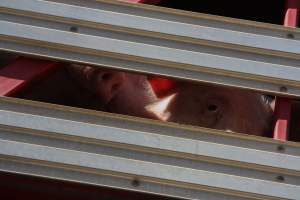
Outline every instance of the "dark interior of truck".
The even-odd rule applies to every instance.
[[[224,16],[234,18],[249,20],[268,23],[276,24],[280,25],[283,24],[285,3],[283,0],[272,1],[272,5],[269,1],[254,0],[248,1],[234,1],[236,0],[219,1],[205,0],[197,1],[167,0],[163,0],[157,5],[170,8],[179,9],[196,12],[204,13],[214,15]]]

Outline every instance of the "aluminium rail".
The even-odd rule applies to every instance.
[[[122,2],[103,0],[47,0],[0,0],[0,49],[8,51],[78,62],[88,63],[96,65],[149,73],[239,87],[287,95],[300,96],[300,34],[299,30],[280,26],[193,13],[146,5],[134,5]]]
[[[82,109],[3,97],[0,101],[0,171],[27,174],[37,176],[66,180],[138,191],[188,199],[300,199],[300,145],[292,142],[282,142],[260,137],[234,134],[208,129],[162,122]],[[132,181],[139,181],[139,185],[133,185]],[[283,180],[277,177],[285,177]]]

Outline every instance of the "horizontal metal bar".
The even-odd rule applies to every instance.
[[[61,42],[68,45],[62,49],[70,48],[72,51],[76,48],[86,48],[87,52],[83,49],[79,52],[86,54],[89,50],[93,51],[98,48],[99,51],[96,56],[103,56],[103,54],[111,48],[116,49],[117,52],[121,53],[122,49],[119,49],[118,45],[115,40],[108,40],[95,37],[91,38],[84,35],[76,35],[76,40],[72,42],[72,37],[74,34],[66,32],[57,32],[53,33],[47,29],[34,28],[37,32],[36,33],[32,27],[2,22],[4,23],[0,23],[3,28],[0,34],[11,30],[11,35],[23,33],[22,31],[27,31],[25,33],[29,33],[29,37],[25,37],[26,39],[30,39],[41,42],[42,40],[36,40],[39,36],[43,37],[47,34],[49,34],[50,38],[54,39],[53,43],[59,47]],[[254,67],[258,68],[266,66],[265,70],[273,69],[274,76],[280,77],[285,75],[289,77],[286,77],[298,82],[300,75],[298,74],[299,70],[298,68],[281,66],[272,64],[257,64],[256,62],[248,63],[242,60],[232,60],[226,57],[222,58],[217,56],[209,55],[203,55],[191,52],[188,56],[188,59],[180,61],[181,63],[188,62],[199,63],[203,64],[202,60],[205,60],[219,63],[221,68],[226,68],[226,66],[231,66],[235,67],[233,70],[241,69],[239,67],[243,66],[248,67],[248,73]],[[208,82],[220,83],[222,84],[240,86],[247,85],[243,87],[251,87],[255,84],[255,89],[266,90],[265,88],[271,88],[267,91],[273,91],[280,94],[280,86],[290,84],[283,80],[281,80],[279,85],[274,86],[270,86],[262,84],[253,83],[254,81],[249,81],[244,84],[240,82],[241,78],[226,77],[221,73],[223,75],[210,74],[206,73],[200,69],[182,69],[178,68],[172,69],[174,66],[170,69],[166,66],[160,66],[160,70],[156,70],[158,74],[166,75],[175,74],[170,72],[173,70],[181,72],[183,79],[184,77],[183,71],[187,71],[194,74],[194,80],[204,80]],[[139,45],[134,49],[133,43],[125,42],[123,48],[125,54],[132,50],[141,53],[149,58],[147,55],[153,53],[160,56],[154,52],[164,53],[160,48],[149,49],[147,53],[147,46]],[[164,61],[174,61],[173,58],[182,58],[181,53],[184,53],[184,51],[175,50],[173,56],[171,52],[165,51],[165,54],[168,58]],[[300,93],[298,88],[287,86],[288,90],[285,94],[299,95]],[[116,66],[120,68],[130,69],[134,67],[130,66],[126,67],[113,63]],[[142,68],[142,71],[146,72],[153,71],[153,69]],[[95,49],[90,49],[86,44],[93,44]],[[142,65],[139,65],[136,70],[141,72]],[[62,38],[71,38],[69,42]],[[267,75],[267,71],[261,70],[265,75]],[[77,47],[75,41],[81,43]],[[59,57],[65,58],[64,53]],[[56,36],[61,39],[55,41]],[[167,72],[163,73],[163,69],[164,67]],[[43,40],[46,44],[48,39]],[[104,47],[104,49],[100,49],[97,47]],[[24,51],[28,53],[28,48]],[[164,50],[169,50],[166,48],[161,48]],[[221,60],[216,60],[217,58],[221,58]],[[134,55],[133,51],[130,55]],[[79,59],[85,58],[81,56]],[[49,43],[44,45],[49,46]],[[248,78],[245,74],[244,77]],[[38,44],[33,46],[39,46]],[[49,47],[48,49],[48,55],[49,53]],[[102,64],[101,62],[96,64]],[[178,74],[176,77],[180,77]]]
[[[161,164],[206,171],[217,173],[223,173],[229,175],[244,177],[268,181],[276,181],[280,175],[284,178],[284,184],[300,185],[300,177],[294,173],[286,174],[279,170],[264,170],[261,168],[257,168],[247,165],[246,168],[243,163],[239,165],[233,160],[229,166],[226,161],[220,159],[220,162],[216,162],[216,159],[199,156],[192,158],[191,154],[183,154],[179,152],[170,152],[162,150],[143,147],[135,145],[127,145],[99,140],[89,139],[81,137],[76,138],[66,135],[39,131],[37,135],[37,131],[12,127],[4,127],[0,126],[0,139],[33,144],[51,146],[51,147],[68,149],[76,151],[81,151],[98,154],[117,157],[150,162],[159,163]]]
[[[27,128],[41,131],[45,131],[59,133],[67,135],[85,137],[101,140],[145,147],[172,151],[222,159],[249,163],[253,164],[262,165],[289,170],[294,170],[300,172],[300,157],[292,156],[283,154],[273,153],[231,146],[198,141],[183,139],[179,140],[179,138],[154,134],[141,133],[124,129],[87,124],[84,123],[46,117],[23,114],[11,113],[13,112],[0,111],[0,123],[4,125]],[[293,163],[292,165],[288,165],[285,163]]]
[[[138,146],[184,153],[217,158],[222,159],[249,163],[288,170],[293,170],[293,173],[300,172],[300,149],[295,149],[295,151],[292,155],[276,153],[274,148],[273,152],[268,152],[264,150],[252,149],[245,147],[224,144],[208,141],[201,141],[193,139],[181,138],[177,136],[170,136],[162,134],[158,134],[160,127],[155,128],[158,131],[147,132],[144,130],[131,130],[129,125],[123,127],[123,128],[98,124],[93,124],[76,120],[63,119],[66,113],[56,116],[45,116],[41,112],[39,115],[35,114],[26,113],[15,110],[18,106],[18,104],[7,105],[0,103],[0,124],[9,126],[26,128],[35,130],[51,132],[72,136],[77,136],[85,138],[89,138],[99,140],[126,144],[131,145],[138,145]],[[78,117],[81,115],[75,112],[71,114]],[[14,107],[12,112],[7,106]],[[126,118],[121,121],[126,124]],[[286,163],[293,163],[293,165],[286,165]],[[101,120],[101,118],[98,118],[92,121]],[[173,129],[174,131],[179,126],[175,126]],[[151,124],[153,130],[155,125]],[[201,132],[205,132],[204,128]]]
[[[180,188],[170,184],[166,184],[162,185],[155,182],[145,180],[141,177],[131,176],[133,177],[111,176],[104,173],[96,172],[90,170],[83,172],[55,167],[51,167],[43,165],[33,164],[29,164],[29,162],[19,162],[15,160],[0,159],[0,171],[12,173],[17,174],[22,174],[47,178],[63,180],[68,181],[99,186],[110,187],[125,190],[136,191],[140,192],[160,195],[188,199],[196,199],[227,200],[252,200],[256,198],[252,197],[238,197],[228,194],[221,193],[217,193],[216,188],[215,191],[199,190],[189,187],[184,188]],[[139,186],[132,184],[138,180]],[[274,198],[264,198],[267,200],[274,200]]]
[[[127,174],[133,174],[139,176],[154,178],[162,182],[165,180],[178,182],[178,186],[181,184],[204,185],[204,186],[221,188],[255,194],[283,198],[297,199],[300,192],[300,187],[298,186],[291,185],[245,178],[240,177],[228,176],[224,174],[211,173],[199,170],[188,169],[148,162],[144,162],[128,159],[124,159],[120,158],[89,153],[49,147],[46,146],[34,145],[4,140],[0,140],[0,154],[8,156],[20,157],[28,159],[46,161],[52,163],[58,163],[64,165],[69,165],[81,167],[108,171]]]
[[[0,109],[0,123],[6,127],[0,127],[0,139],[15,142],[21,145],[37,146],[41,148],[47,147],[55,149],[65,149],[72,152],[80,152],[90,155],[101,155],[105,157],[113,157],[117,160],[128,160],[149,163],[159,166],[172,166],[176,168],[202,172],[208,174],[220,174],[241,180],[250,180],[256,183],[266,184],[273,183],[291,186],[291,188],[299,187],[299,167],[298,162],[300,153],[298,144],[289,142],[285,143],[285,153],[277,153],[276,147],[280,142],[262,138],[224,133],[212,130],[159,122],[104,113],[42,103],[6,98],[1,98]],[[234,192],[224,192],[236,196],[244,195],[248,197],[243,189],[238,189]],[[287,177],[285,183],[278,183],[275,178],[280,175]],[[132,172],[130,178],[145,176],[138,173]],[[30,164],[36,165],[43,164],[39,160],[34,164],[31,159]],[[257,190],[255,193],[261,195],[270,195]],[[221,193],[228,189],[221,186]],[[61,167],[63,163],[59,162],[55,167]],[[19,155],[22,160],[29,157]],[[287,163],[293,163],[293,165],[283,166]],[[7,145],[13,149],[17,149],[11,145]],[[5,158],[11,154],[3,154]],[[61,152],[60,155],[70,156]],[[10,167],[2,168],[9,171]],[[123,171],[116,171],[120,173],[128,173]],[[218,185],[220,180],[215,178]],[[0,151],[4,146],[0,144]],[[162,181],[160,185],[167,184]],[[21,174],[24,170],[18,170]],[[167,182],[174,179],[166,179]],[[284,189],[287,195],[289,191]],[[220,187],[215,185],[210,187]],[[153,180],[149,182],[158,182]]]
[[[285,66],[266,63],[260,63],[258,66],[256,62],[250,61],[245,61],[240,59],[223,57],[200,53],[167,48],[162,47],[130,42],[111,39],[100,37],[93,37],[85,35],[41,28],[25,25],[0,21],[0,26],[4,28],[0,29],[0,34],[7,36],[52,43],[57,44],[70,46],[104,52],[112,52],[118,54],[124,54],[130,56],[134,56],[157,60],[166,61],[197,66],[197,65],[208,66],[213,66],[217,69],[222,70],[238,71],[242,73],[245,73],[264,76],[268,76],[280,79],[280,78],[293,81],[300,81],[300,72],[299,68]],[[219,59],[218,63],[212,64],[212,61]]]
[[[3,16],[15,16],[15,18],[22,16],[17,23],[5,17],[1,24],[0,48],[4,50],[15,51],[43,56],[89,63],[93,64],[164,75],[233,86],[248,88],[280,94],[300,96],[299,59],[297,52],[280,51],[276,48],[271,50],[258,48],[247,44],[252,50],[246,49],[238,43],[230,43],[230,46],[225,45],[226,41],[219,42],[215,37],[213,41],[206,38],[196,38],[181,35],[178,39],[175,33],[167,33],[144,29],[145,27],[160,26],[162,22],[179,27],[183,24],[198,31],[204,27],[221,33],[226,29],[233,28],[232,33],[238,41],[244,41],[240,35],[251,35],[263,39],[268,38],[282,48],[281,41],[285,41],[283,45],[291,43],[298,47],[297,39],[292,41],[283,38],[291,29],[282,28],[240,21],[233,23],[226,21],[216,20],[212,17],[204,17],[185,14],[179,14],[174,11],[137,6],[121,3],[103,1],[99,2],[88,1],[83,8],[83,1],[66,2],[60,3],[49,1],[39,1],[35,4],[36,0],[30,0],[23,10],[9,1],[4,1],[0,10]],[[111,21],[121,16],[125,19],[129,18],[125,25],[115,24]],[[81,34],[69,32],[66,28],[67,23],[71,26],[77,25]],[[106,22],[97,21],[101,13],[110,16],[102,20],[111,20]],[[143,20],[152,20],[151,26],[139,24]],[[33,21],[40,20],[37,24],[30,25],[21,18]],[[110,30],[113,36],[102,34],[105,30]],[[281,86],[286,86],[288,91],[280,91]],[[197,20],[202,20],[203,25],[195,24]],[[208,22],[215,21],[211,24],[217,27],[210,27]],[[62,7],[67,12],[59,12]],[[239,26],[243,31],[237,32]],[[190,32],[189,28],[182,32]],[[255,40],[259,45],[262,41]],[[129,20],[136,17],[135,21]],[[62,21],[65,25],[61,27]]]
[[[278,33],[279,28],[274,25],[274,29],[267,27],[267,34],[249,33],[250,26],[244,30],[240,28],[238,33],[236,30],[232,30],[232,23],[224,22],[225,23],[222,28],[216,27],[216,20],[210,19],[210,26],[207,22],[204,27],[199,21],[203,20],[200,15],[179,16],[181,14],[169,12],[167,17],[160,9],[151,8],[153,10],[140,9],[129,4],[125,4],[107,1],[96,1],[98,2],[88,1],[76,1],[82,5],[80,8],[74,3],[68,0],[55,2],[49,1],[24,0],[20,2],[16,0],[3,0],[0,4],[1,7],[23,11],[45,14],[52,16],[63,17],[69,18],[75,20],[79,20],[128,28],[148,31],[192,38],[233,44],[273,50],[299,54],[300,53],[299,44],[299,37],[293,40],[276,36],[272,32]],[[289,31],[294,32],[298,35],[298,31],[289,29]],[[93,9],[96,2],[97,7],[102,9]],[[130,13],[128,13],[128,9],[132,9]],[[144,12],[142,16],[138,13]],[[113,10],[112,7],[118,5]],[[190,20],[186,23],[187,18]],[[240,27],[244,26],[240,23]]]
[[[19,43],[17,44],[13,41],[0,41],[0,50],[8,51],[12,53],[16,53],[42,57],[50,59],[56,59],[65,61],[83,63],[97,66],[97,65],[109,67],[115,69],[128,70],[159,75],[170,76],[176,78],[191,80],[224,85],[257,90],[280,95],[285,95],[300,96],[300,89],[297,87],[289,85],[281,81],[277,81],[277,83],[260,82],[260,81],[249,79],[242,78],[234,77],[223,74],[211,74],[211,73],[195,71],[188,68],[174,68],[174,66],[170,67],[166,65],[159,65],[159,63],[143,63],[136,61],[123,60],[116,57],[105,57],[101,54],[96,56],[85,54],[78,52],[73,52],[57,49],[53,50],[48,47],[43,47],[27,43],[23,44]],[[285,86],[286,91],[281,91],[281,86]]]

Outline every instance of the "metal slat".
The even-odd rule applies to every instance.
[[[201,199],[198,195],[208,190],[212,199],[223,199],[216,196],[222,193],[229,195],[227,199],[235,199],[233,197],[273,199],[272,197],[297,199],[295,195],[299,193],[299,158],[300,152],[298,144],[290,142],[285,143],[286,153],[278,153],[276,149],[280,142],[269,139],[252,136],[235,135],[211,130],[141,119],[61,106],[59,107],[48,104],[7,98],[1,98],[0,137],[3,143],[0,149],[2,156],[0,167],[3,171],[13,171],[27,174],[29,169],[30,174],[48,177],[80,181],[72,176],[73,171],[79,171],[84,174],[97,173],[108,175],[121,177],[125,176],[127,180],[138,178],[143,182],[151,183],[151,187],[136,190],[191,199]],[[62,167],[70,172],[63,177],[53,171]],[[51,174],[46,170],[37,166],[44,165],[54,169]],[[285,176],[285,180],[282,184],[276,180],[277,175]],[[189,180],[189,173],[204,176]],[[175,188],[170,191],[164,191],[164,185],[170,185]],[[30,166],[39,168],[38,172],[30,170]],[[24,162],[30,165],[28,169],[23,167]],[[176,131],[178,131],[179,135],[167,135]],[[174,190],[183,191],[182,195],[177,194]],[[285,163],[293,163],[293,166],[284,166]],[[109,167],[113,162],[121,162]],[[189,135],[200,138],[191,139]],[[12,167],[9,162],[15,162]],[[116,188],[115,184],[108,185]],[[87,162],[89,155],[91,160]],[[96,184],[92,180],[90,184]],[[226,143],[231,140],[231,144]],[[239,154],[244,156],[234,156]],[[272,191],[276,187],[276,192]]]
[[[194,52],[148,45],[144,44],[123,41],[101,37],[93,37],[85,35],[75,35],[72,33],[46,29],[47,28],[39,28],[32,26],[16,24],[2,21],[0,25],[4,29],[1,29],[0,34],[12,37],[21,38],[28,40],[33,40],[69,46],[103,52],[111,52],[122,55],[142,57],[148,59],[158,60],[178,63],[196,66],[200,63],[204,66],[215,66],[216,69],[221,70],[240,71],[238,72],[264,76],[268,76],[280,79],[280,78],[293,81],[300,81],[300,76],[299,69],[276,64],[262,63],[258,64],[253,61],[245,61],[241,59],[222,57]],[[219,61],[214,64],[212,62],[216,60]],[[257,71],[253,71],[253,68],[257,68]]]
[[[97,126],[90,124],[79,123],[71,121],[39,116],[24,114],[17,114],[9,112],[1,111],[0,121],[3,125],[26,128],[35,130],[58,133],[71,136],[86,137],[101,140],[132,145],[138,144],[140,146],[151,148],[178,152],[216,158],[220,159],[237,161],[266,166],[285,169],[286,170],[295,170],[298,174],[300,171],[300,157],[292,156],[288,155],[261,151],[231,146],[198,141],[183,139],[180,140],[176,137],[165,136],[157,134],[143,134],[133,131],[111,127]],[[286,163],[293,163],[293,165],[286,165]]]
[[[195,132],[180,128],[192,126],[184,126],[172,123],[166,123],[174,126],[166,126],[164,122],[135,118],[132,121],[126,116],[119,118],[114,114],[110,117],[111,121],[108,123],[108,113],[103,113],[98,111],[94,111],[92,116],[85,115],[81,113],[82,109],[78,111],[74,108],[64,106],[60,109],[51,104],[39,103],[25,100],[15,101],[12,98],[1,97],[0,113],[1,111],[0,121],[2,125],[25,128],[42,131],[59,133],[66,136],[77,137],[83,137],[93,139],[126,144],[131,145],[139,144],[140,146],[178,152],[239,161],[251,163],[289,170],[296,170],[292,173],[300,172],[300,162],[299,158],[300,152],[297,142],[295,149],[292,145],[286,152],[288,154],[278,154],[276,150],[277,146],[281,142],[274,142],[273,146],[270,146],[271,139],[240,134],[235,135],[221,131],[197,127]],[[248,138],[254,139],[260,138],[255,143],[249,144]],[[292,166],[286,165],[286,162],[292,162]],[[177,139],[182,137],[182,141]],[[101,130],[99,133],[95,130]],[[70,109],[75,111],[69,112]],[[223,138],[220,134],[224,134]]]
[[[173,17],[177,17],[180,19],[174,19],[170,20],[170,18],[165,19],[162,17],[151,14],[151,18],[137,15],[131,15],[126,13],[127,5],[119,4],[118,11],[114,10],[112,16],[112,12],[103,6],[101,10],[92,9],[87,7],[89,2],[86,2],[84,7],[79,8],[72,5],[72,1],[60,1],[66,4],[54,3],[50,1],[24,0],[21,3],[16,0],[5,0],[0,3],[1,7],[50,15],[58,17],[63,17],[97,23],[128,28],[168,34],[172,35],[183,36],[201,40],[206,40],[253,47],[298,54],[300,53],[298,40],[291,40],[280,37],[273,37],[250,33],[248,31],[245,33],[241,31],[239,33],[232,31],[230,26],[220,28],[199,26],[197,20],[202,20],[200,19],[194,18],[192,22],[188,23],[179,23],[183,20],[178,15]],[[100,7],[100,3],[107,4],[110,6],[108,1],[98,1],[99,5],[96,7]]]
[[[137,161],[130,159],[124,159],[116,157],[105,156],[101,155],[48,147],[15,142],[11,142],[6,140],[0,140],[1,149],[0,150],[0,154],[8,156],[19,157],[35,160],[45,161],[53,163],[58,163],[62,165],[71,165],[79,167],[110,171],[125,174],[132,174],[138,176],[147,177],[155,179],[159,182],[163,182],[165,180],[177,182],[178,186],[181,184],[201,185],[232,190],[237,190],[243,192],[276,197],[283,198],[297,199],[300,192],[300,186],[291,185],[279,183],[248,179],[248,178],[229,176],[224,174],[210,173],[206,171],[195,170],[186,168],[182,168],[154,163]]]
[[[224,26],[220,28],[221,20],[190,14],[179,14],[172,10],[164,9],[158,9],[121,3],[102,1],[98,2],[87,1],[87,6],[81,7],[81,1],[59,3],[50,1],[27,0],[25,5],[18,5],[11,1],[4,1],[0,3],[2,15],[6,21],[1,21],[1,49],[51,57],[113,67],[202,81],[275,92],[275,93],[299,96],[300,77],[298,47],[298,30],[293,30],[296,39],[292,40],[284,38],[291,30],[274,26],[238,21],[230,23],[224,19]],[[29,25],[24,21],[13,22],[19,16],[23,16],[23,20],[33,18],[40,20],[38,24]],[[66,28],[67,23],[69,27],[77,23],[78,28],[86,31],[81,34],[69,32]],[[110,30],[113,36],[104,36],[98,33]],[[51,21],[56,23],[63,22],[64,26],[51,26]],[[287,87],[288,91],[279,91],[282,85]],[[35,51],[42,46],[44,50],[37,52]],[[90,8],[91,5],[95,5],[98,9]],[[53,51],[61,51],[60,55]],[[120,62],[127,63],[127,65],[121,65]],[[196,24],[199,19],[202,24]],[[214,22],[210,27],[208,22]],[[12,19],[7,19],[8,14]],[[239,27],[242,31],[237,31]]]

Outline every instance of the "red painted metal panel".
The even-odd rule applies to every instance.
[[[274,139],[285,141],[288,139],[289,125],[290,125],[291,111],[292,103],[290,99],[281,97],[277,97],[279,98],[276,98],[275,107],[275,126],[273,136]],[[300,8],[300,0],[286,0],[286,9],[284,22],[284,26],[291,27],[297,27],[298,23],[299,14]]]
[[[286,3],[286,10],[285,14],[284,25],[290,27],[297,27],[298,25],[299,16],[300,8],[300,0],[287,0]]]
[[[275,125],[273,138],[279,140],[285,141],[288,139],[289,127],[291,115],[291,100],[286,98],[278,97],[277,99],[276,97],[275,109],[275,113],[274,113],[276,121]]]
[[[9,65],[0,69],[0,96],[13,96],[24,90],[27,87],[34,81],[42,79],[50,73],[60,65],[58,62],[41,60],[29,58],[18,58],[16,61]]]

